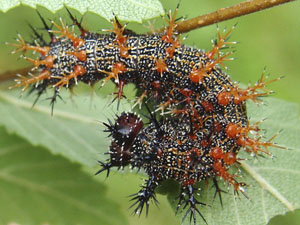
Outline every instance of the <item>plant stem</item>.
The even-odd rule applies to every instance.
[[[178,23],[176,28],[177,32],[181,33],[185,33],[198,28],[227,20],[237,17],[245,15],[276,6],[282,4],[290,2],[296,0],[249,0],[230,7],[225,8],[221,8],[214,12],[204,15],[197,17],[184,21]]]

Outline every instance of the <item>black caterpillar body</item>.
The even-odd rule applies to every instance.
[[[172,179],[180,182],[181,188],[178,205],[178,209],[182,206],[187,209],[185,216],[190,215],[190,219],[196,224],[197,213],[205,220],[196,205],[201,204],[195,197],[195,183],[211,178],[215,184],[216,192],[220,193],[216,177],[220,177],[233,186],[235,191],[245,193],[242,182],[236,181],[235,176],[229,173],[228,169],[233,165],[238,166],[238,160],[236,156],[241,148],[257,155],[260,152],[268,153],[267,147],[275,145],[270,141],[262,142],[259,135],[248,136],[250,132],[254,133],[259,131],[257,124],[250,126],[247,116],[245,102],[249,99],[257,102],[259,97],[270,93],[264,88],[266,84],[274,81],[265,82],[264,77],[253,87],[242,90],[219,68],[231,53],[221,53],[220,49],[234,43],[226,41],[231,31],[219,33],[219,37],[212,50],[207,52],[189,47],[180,43],[179,38],[174,31],[176,26],[174,17],[170,17],[169,26],[163,33],[148,35],[138,35],[122,27],[117,20],[113,23],[114,27],[111,34],[103,34],[91,33],[83,29],[79,23],[71,17],[81,31],[81,35],[77,36],[63,24],[59,25],[53,22],[59,31],[50,31],[51,42],[42,46],[35,46],[25,43],[20,36],[16,51],[34,50],[40,53],[41,57],[35,60],[26,58],[35,65],[40,73],[34,77],[18,79],[16,86],[24,86],[23,90],[33,84],[32,90],[38,91],[38,97],[44,93],[47,87],[54,87],[54,93],[52,101],[54,103],[62,87],[71,88],[79,82],[83,82],[93,86],[98,81],[104,79],[104,83],[109,80],[114,81],[119,90],[115,95],[119,102],[123,96],[123,86],[129,83],[135,84],[140,94],[136,104],[142,104],[147,98],[147,106],[150,116],[150,124],[146,126],[137,114],[123,112],[115,121],[105,125],[112,138],[112,142],[109,151],[110,159],[106,162],[99,162],[102,167],[96,174],[107,171],[107,176],[112,167],[122,168],[128,165],[134,168],[142,169],[150,176],[140,191],[132,196],[133,204],[136,213],[141,213],[145,205],[147,214],[150,200],[157,201],[155,197],[155,189],[160,182],[167,179]],[[157,119],[154,111],[161,111],[161,118]],[[61,37],[56,37],[53,33],[58,33]],[[43,20],[48,31],[50,29]],[[257,92],[260,88],[263,92]]]

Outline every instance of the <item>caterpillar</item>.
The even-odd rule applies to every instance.
[[[234,27],[228,31],[218,32],[218,37],[211,50],[207,52],[181,44],[180,35],[176,33],[176,12],[168,17],[168,26],[163,32],[150,34],[137,34],[123,26],[116,18],[113,22],[113,27],[106,35],[86,31],[68,10],[71,19],[80,31],[78,35],[60,20],[60,24],[53,21],[54,30],[40,17],[50,37],[50,43],[45,42],[39,34],[35,34],[40,43],[31,44],[24,41],[20,34],[17,43],[11,44],[18,48],[12,53],[32,51],[38,52],[41,56],[36,59],[23,57],[34,65],[39,74],[28,77],[21,76],[13,87],[22,87],[24,92],[28,87],[37,92],[37,100],[49,88],[53,88],[54,93],[51,99],[52,108],[62,88],[73,89],[80,81],[93,86],[101,80],[103,85],[111,79],[119,90],[114,94],[119,103],[124,96],[123,87],[131,82],[136,85],[139,95],[135,105],[145,105],[149,113],[149,124],[144,124],[139,115],[129,112],[122,112],[113,122],[103,123],[112,139],[108,153],[110,157],[107,162],[98,161],[101,167],[96,174],[106,171],[108,176],[111,168],[121,168],[128,166],[146,171],[148,178],[139,192],[131,195],[133,203],[131,206],[138,215],[145,209],[148,215],[149,203],[152,199],[156,204],[155,188],[163,181],[171,178],[181,185],[177,209],[186,209],[183,221],[187,216],[195,224],[199,216],[206,222],[198,206],[206,204],[196,199],[197,183],[212,179],[221,202],[221,190],[217,178],[221,178],[231,185],[236,193],[241,193],[247,197],[243,182],[238,181],[237,177],[228,170],[234,166],[239,167],[238,152],[243,149],[253,155],[270,154],[268,147],[280,147],[272,142],[276,135],[265,141],[261,140],[259,122],[251,124],[247,116],[246,101],[260,102],[259,97],[265,96],[271,93],[265,86],[280,79],[267,80],[263,73],[256,85],[241,89],[221,68],[230,58],[231,52],[221,52],[226,47],[236,43],[227,40]],[[161,116],[157,118],[156,112],[160,112]]]

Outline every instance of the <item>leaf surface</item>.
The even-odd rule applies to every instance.
[[[60,156],[54,156],[44,149],[40,147],[34,147],[22,139],[14,135],[8,135],[6,131],[1,126],[0,134],[0,224],[49,224],[54,225],[77,224],[93,225],[97,220],[97,224],[109,224],[114,225],[127,224],[126,218],[122,214],[118,205],[106,197],[106,190],[103,184],[97,182],[90,176],[80,170],[80,166],[71,162]],[[112,210],[114,213],[113,217],[111,214]]]
[[[96,165],[97,160],[104,160],[105,157],[103,153],[108,151],[108,134],[103,131],[105,127],[101,123],[106,122],[108,118],[113,118],[117,110],[116,104],[110,105],[111,99],[95,96],[91,103],[89,94],[74,97],[74,103],[68,99],[68,93],[63,91],[63,97],[67,101],[58,100],[54,110],[54,116],[51,116],[51,108],[48,101],[43,96],[41,100],[35,107],[31,108],[35,97],[34,95],[21,98],[19,90],[16,90],[9,93],[5,92],[0,92],[0,124],[6,127],[9,133],[14,133],[24,138],[34,145],[46,147],[53,153],[62,155],[69,159],[90,167]],[[130,105],[122,104],[120,108],[121,111],[128,110]]]
[[[46,8],[54,13],[65,6],[71,8],[78,10],[79,12],[83,14],[87,11],[95,13],[106,19],[110,21],[116,16],[119,20],[141,22],[144,20],[159,16],[164,14],[163,8],[159,0],[98,0],[58,0],[54,1],[42,0],[2,0],[0,6],[0,10],[5,12],[8,10],[21,4],[36,8],[37,5],[46,7]]]

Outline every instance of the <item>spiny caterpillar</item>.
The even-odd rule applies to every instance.
[[[82,33],[78,36],[60,20],[60,24],[52,21],[57,30],[52,30],[40,15],[41,19],[52,40],[48,44],[34,29],[34,33],[38,40],[35,45],[26,43],[19,34],[15,52],[26,52],[30,50],[40,53],[40,57],[36,59],[24,57],[27,61],[32,62],[39,73],[30,77],[21,77],[13,87],[23,87],[23,92],[31,85],[31,91],[37,91],[38,98],[50,87],[54,89],[54,94],[51,100],[52,108],[62,88],[72,89],[80,81],[92,86],[101,79],[104,85],[109,79],[113,81],[118,89],[115,99],[119,101],[124,97],[123,89],[126,84],[134,83],[140,94],[135,104],[144,105],[149,112],[149,124],[145,125],[137,114],[124,112],[113,122],[104,123],[112,139],[109,151],[110,158],[107,163],[99,161],[101,168],[96,174],[106,171],[108,177],[111,167],[122,168],[126,166],[143,170],[148,174],[148,178],[138,193],[132,195],[134,212],[140,215],[145,206],[147,215],[150,199],[157,203],[154,190],[163,180],[172,179],[178,182],[181,187],[177,209],[186,209],[183,221],[188,215],[195,225],[198,214],[206,222],[197,205],[206,205],[196,199],[196,183],[212,179],[221,202],[221,190],[218,184],[218,177],[233,186],[235,192],[245,194],[244,183],[237,180],[236,174],[232,174],[229,169],[234,166],[238,168],[240,159],[237,155],[241,148],[253,155],[263,153],[271,155],[267,148],[272,147],[280,147],[273,143],[274,136],[266,141],[261,140],[259,122],[251,125],[247,117],[246,104],[247,99],[259,103],[259,97],[268,95],[272,92],[266,89],[266,85],[279,79],[267,81],[263,73],[260,79],[254,86],[243,89],[233,82],[220,68],[225,61],[232,60],[229,56],[232,52],[221,53],[221,49],[236,43],[227,41],[233,28],[228,31],[219,32],[211,50],[207,52],[180,44],[180,35],[176,33],[176,10],[173,16],[169,13],[168,26],[163,33],[137,34],[121,25],[116,18],[113,22],[113,27],[108,34],[92,33],[84,29],[68,10],[70,17]],[[155,112],[161,111],[161,117],[157,120]]]

